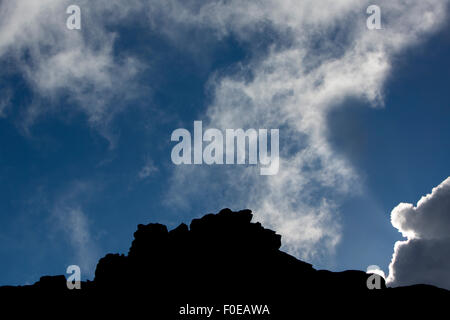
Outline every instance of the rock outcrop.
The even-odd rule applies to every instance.
[[[239,314],[225,314],[224,305],[242,305],[241,312],[248,306],[266,306],[271,314],[241,315],[246,319],[288,319],[312,312],[317,316],[343,315],[355,317],[365,316],[364,310],[368,312],[382,312],[383,306],[399,307],[389,310],[390,314],[406,315],[415,313],[414,309],[433,310],[443,308],[450,297],[449,291],[426,285],[398,288],[386,288],[384,280],[380,280],[380,289],[369,290],[367,284],[368,274],[362,271],[333,272],[314,269],[311,265],[281,251],[281,237],[273,231],[266,229],[259,223],[253,223],[250,209],[237,212],[225,209],[216,214],[210,214],[192,221],[189,227],[185,223],[170,231],[162,224],[139,225],[128,254],[108,254],[98,262],[93,281],[82,282],[80,290],[67,290],[64,276],[44,277],[34,285],[17,287],[0,287],[0,295],[6,306],[33,304],[43,311],[46,304],[51,312],[74,306],[85,312],[102,315],[109,314],[144,314],[158,316],[157,319],[233,319]],[[216,311],[208,317],[204,314],[187,315],[188,308],[210,306]]]

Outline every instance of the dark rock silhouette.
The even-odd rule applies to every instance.
[[[301,261],[279,250],[281,243],[281,236],[270,230],[263,228],[260,223],[251,223],[252,215],[250,210],[235,212],[225,209],[217,214],[210,214],[192,221],[189,228],[185,223],[170,231],[162,224],[139,225],[130,249],[127,255],[108,254],[98,262],[94,281],[82,282],[80,290],[68,290],[64,276],[44,277],[32,286],[0,287],[0,296],[5,305],[14,308],[18,305],[35,306],[22,311],[34,313],[38,310],[48,313],[57,313],[69,308],[94,315],[142,314],[154,316],[158,319],[271,319],[290,319],[313,311],[316,316],[342,315],[360,317],[376,312],[384,313],[383,308],[389,306],[389,314],[408,315],[421,311],[431,312],[445,307],[446,301],[450,301],[450,292],[436,287],[424,285],[398,288],[387,288],[381,278],[381,289],[368,290],[367,284],[368,274],[362,271],[333,272],[315,269],[309,264]],[[246,312],[245,305],[267,306],[269,314],[241,315],[225,313],[225,305],[241,305],[241,312]],[[189,315],[179,314],[187,311],[189,307],[211,306],[215,310],[209,317],[205,314]],[[202,313],[204,309],[191,309]],[[238,307],[234,306],[234,312],[238,313]]]

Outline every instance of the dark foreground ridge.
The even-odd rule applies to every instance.
[[[141,314],[150,319],[289,319],[302,316],[308,311],[317,316],[344,315],[358,318],[371,314],[380,316],[385,313],[403,315],[413,314],[419,311],[431,312],[445,308],[450,299],[450,292],[433,286],[421,285],[398,288],[387,288],[381,278],[381,289],[368,290],[367,284],[368,274],[362,271],[333,272],[315,269],[309,264],[301,261],[279,250],[281,243],[281,236],[270,230],[263,228],[260,223],[251,223],[252,215],[250,210],[235,212],[225,209],[217,214],[210,214],[192,221],[189,228],[185,223],[170,231],[162,224],[139,225],[128,255],[108,254],[98,262],[93,281],[82,282],[80,290],[68,290],[64,276],[45,276],[32,286],[0,287],[0,295],[3,310],[10,308],[20,313],[40,313],[61,315],[69,313],[96,315],[132,315]]]

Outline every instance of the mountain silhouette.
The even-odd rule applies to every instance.
[[[312,265],[302,261],[280,250],[281,236],[257,223],[252,222],[251,210],[234,211],[225,208],[217,214],[208,214],[199,219],[194,219],[188,227],[185,223],[170,231],[163,225],[154,223],[138,226],[128,254],[108,254],[99,260],[96,268],[94,281],[81,282],[81,289],[68,290],[65,276],[45,276],[33,285],[0,287],[2,310],[10,309],[20,313],[49,315],[76,314],[94,316],[144,315],[148,318],[155,319],[289,319],[309,314],[321,317],[341,315],[358,318],[371,314],[384,317],[386,313],[390,315],[413,315],[419,312],[431,313],[445,308],[450,299],[450,291],[427,285],[387,288],[383,278],[371,278],[374,282],[379,281],[379,289],[369,289],[367,283],[370,275],[362,271],[333,272],[314,269]]]

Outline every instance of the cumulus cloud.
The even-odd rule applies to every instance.
[[[330,111],[341,106],[348,97],[363,99],[373,106],[383,106],[383,86],[391,68],[392,57],[412,45],[440,26],[445,16],[446,3],[434,1],[378,1],[382,9],[383,30],[369,31],[366,27],[366,8],[370,3],[356,0],[342,1],[276,1],[272,0],[254,1],[210,1],[203,5],[196,2],[180,2],[173,0],[172,5],[159,8],[175,25],[206,26],[215,31],[219,38],[225,35],[234,35],[254,52],[254,58],[233,73],[211,78],[210,87],[215,97],[207,110],[205,126],[219,128],[280,128],[280,169],[278,175],[270,177],[259,177],[252,168],[221,168],[210,174],[199,184],[209,188],[200,188],[203,195],[215,183],[225,184],[227,192],[216,201],[249,207],[254,210],[257,219],[282,233],[284,249],[302,258],[315,260],[319,255],[332,253],[341,238],[340,218],[336,215],[339,197],[358,188],[358,176],[351,164],[331,147],[327,138],[328,133],[327,118]],[[192,191],[185,188],[182,181],[199,180],[202,167],[188,168],[180,166],[177,170],[171,192],[176,199],[192,197]],[[261,46],[252,47],[252,39],[266,39],[268,46],[261,51]],[[179,178],[184,175],[191,178]]]
[[[430,284],[445,288],[450,289],[450,193],[450,176],[438,186],[432,190],[431,194],[426,195],[419,200],[416,206],[408,203],[401,203],[392,210],[391,217],[392,225],[400,231],[407,241],[399,241],[395,244],[393,257],[389,267],[388,283],[392,286],[407,285],[422,283]]]

